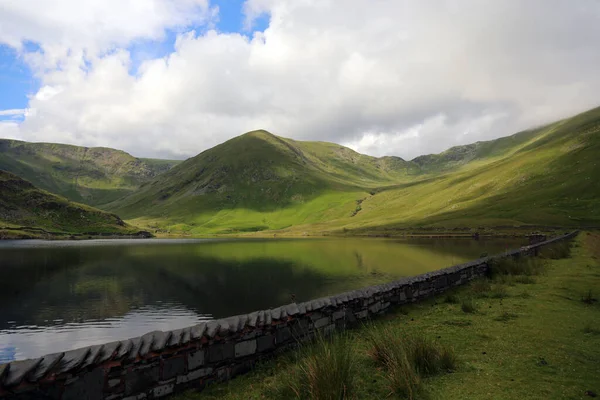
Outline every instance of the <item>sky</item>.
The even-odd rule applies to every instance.
[[[138,157],[186,158],[250,130],[263,129],[287,138],[336,142],[373,156],[396,155],[409,160],[421,154],[438,153],[450,147],[500,137],[560,119],[600,105],[600,0],[587,0],[257,0],[0,0],[0,137],[122,149]]]

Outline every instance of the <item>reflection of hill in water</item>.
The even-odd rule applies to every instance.
[[[19,249],[2,250],[2,273],[5,278],[0,283],[0,329],[7,327],[7,321],[14,321],[18,324],[49,325],[59,318],[63,323],[105,319],[126,314],[129,310],[145,305],[155,305],[167,303],[180,304],[195,312],[220,317],[273,307],[290,302],[293,294],[300,301],[391,280],[401,276],[415,275],[478,257],[483,252],[498,252],[507,246],[499,242],[447,241],[412,243],[365,239],[301,240],[216,242],[188,244],[109,246]]]

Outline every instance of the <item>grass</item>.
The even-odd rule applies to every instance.
[[[311,346],[306,346],[300,351],[299,366],[297,373],[293,375],[288,384],[298,399],[333,400],[346,399],[353,392],[354,376],[354,355],[348,341],[348,336],[340,335],[332,340],[328,340],[321,336],[316,339],[316,343]]]
[[[491,398],[503,400],[518,399],[587,399],[586,391],[600,393],[600,336],[597,324],[600,309],[598,303],[589,305],[579,301],[581,294],[600,285],[600,265],[594,257],[600,245],[600,234],[580,235],[569,259],[547,260],[544,273],[536,276],[536,283],[527,285],[515,282],[510,285],[491,281],[491,291],[498,285],[502,285],[508,294],[505,298],[482,297],[477,299],[478,313],[464,314],[459,303],[431,300],[405,306],[389,318],[374,320],[371,325],[348,332],[346,345],[353,355],[354,376],[351,393],[346,393],[347,398],[364,399],[403,398],[409,397],[446,400]],[[287,399],[297,397],[289,388],[289,378],[301,369],[302,352],[296,356],[284,356],[261,365],[256,371],[223,384],[213,386],[199,394],[187,393],[179,399]],[[410,354],[421,353],[428,360],[439,358],[429,348],[431,344],[451,350],[458,360],[451,374],[438,367],[438,374],[420,373],[411,360]],[[472,289],[466,286],[452,293],[460,298],[472,297]],[[413,347],[411,338],[423,338],[423,343],[414,345],[418,350],[405,350]],[[379,338],[379,349],[374,352],[373,335]],[[385,359],[396,360],[386,366]],[[436,363],[428,361],[428,366]]]
[[[468,313],[471,314],[477,312],[477,307],[472,298],[470,297],[465,297],[461,302],[461,309],[464,313]]]
[[[586,294],[582,296],[581,301],[586,304],[591,305],[598,301],[598,299],[594,297],[591,288]]]
[[[71,202],[64,198],[36,188],[30,183],[10,173],[0,170],[0,221],[0,238],[63,237],[72,234],[91,233],[103,233],[119,235],[135,233],[136,229],[124,223],[117,215],[82,204]]]
[[[497,278],[501,281],[504,279],[503,276],[508,276],[512,277],[519,276],[530,276],[543,274],[547,265],[546,261],[537,257],[525,257],[513,258],[509,257],[497,260],[493,260],[490,264],[489,276],[493,279]]]

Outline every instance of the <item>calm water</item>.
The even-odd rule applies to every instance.
[[[49,353],[138,336],[153,330],[166,330],[186,327],[205,319],[229,316],[290,303],[294,297],[299,302],[437,269],[479,257],[483,253],[497,253],[522,244],[514,241],[436,240],[402,241],[384,239],[227,240],[100,240],[80,242],[8,241],[0,244],[0,362],[35,357]]]

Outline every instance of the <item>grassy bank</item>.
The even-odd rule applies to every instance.
[[[368,325],[336,337],[333,343],[319,342],[261,365],[252,373],[223,384],[213,386],[201,393],[190,393],[180,396],[179,400],[218,399],[354,398],[359,399],[402,398],[453,399],[585,399],[600,392],[600,285],[600,234],[583,232],[574,242],[570,254],[564,248],[544,254],[545,258],[523,263],[502,263],[494,266],[494,275],[436,299],[405,307]]]

